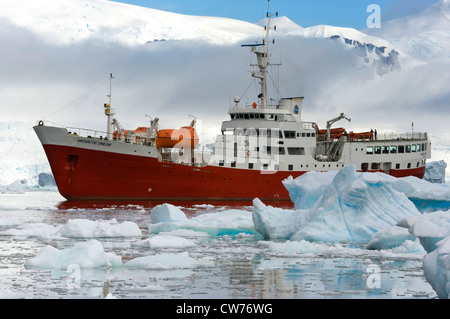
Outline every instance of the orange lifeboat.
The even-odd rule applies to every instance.
[[[194,148],[198,145],[199,141],[198,137],[194,128],[190,126],[186,126],[179,129],[171,129],[159,130],[156,139],[156,143],[159,148],[178,148],[187,147]]]
[[[119,131],[117,129],[113,134],[113,139],[115,140],[119,140],[121,139],[121,135]],[[129,134],[130,132],[129,130],[125,130],[123,131],[124,133],[124,139],[126,140],[130,138]]]

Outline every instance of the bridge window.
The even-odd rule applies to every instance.
[[[296,136],[296,132],[294,131],[284,131],[285,138],[288,139],[294,139]]]
[[[375,152],[373,153],[377,154],[381,154],[381,146],[375,146]]]

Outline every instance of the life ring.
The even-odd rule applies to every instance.
[[[136,137],[136,139],[135,139],[137,143],[140,142],[140,137]]]
[[[312,126],[314,129],[318,129],[318,127],[316,123],[313,123]]]

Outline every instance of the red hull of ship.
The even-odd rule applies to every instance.
[[[56,145],[43,145],[60,193],[68,200],[221,200],[246,201],[258,198],[266,201],[281,200],[290,200],[288,192],[281,182],[289,176],[297,177],[307,172],[275,172],[263,174],[258,170],[247,170],[208,166],[202,168],[163,162],[159,162],[158,159],[146,157],[129,155]],[[425,167],[415,169],[403,170],[391,170],[390,174],[397,177],[412,176],[423,178],[425,171]]]

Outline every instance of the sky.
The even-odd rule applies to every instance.
[[[322,24],[345,27],[350,27],[361,30],[366,28],[367,19],[371,13],[367,13],[367,9],[370,4],[376,4],[381,8],[381,21],[387,21],[418,12],[439,1],[437,0],[313,0],[271,0],[271,13],[279,12],[280,16],[286,16],[294,22],[303,27],[308,27]],[[168,0],[114,0],[114,1],[189,15],[216,16],[236,19],[254,23],[265,17],[267,10],[267,2],[263,0]]]

